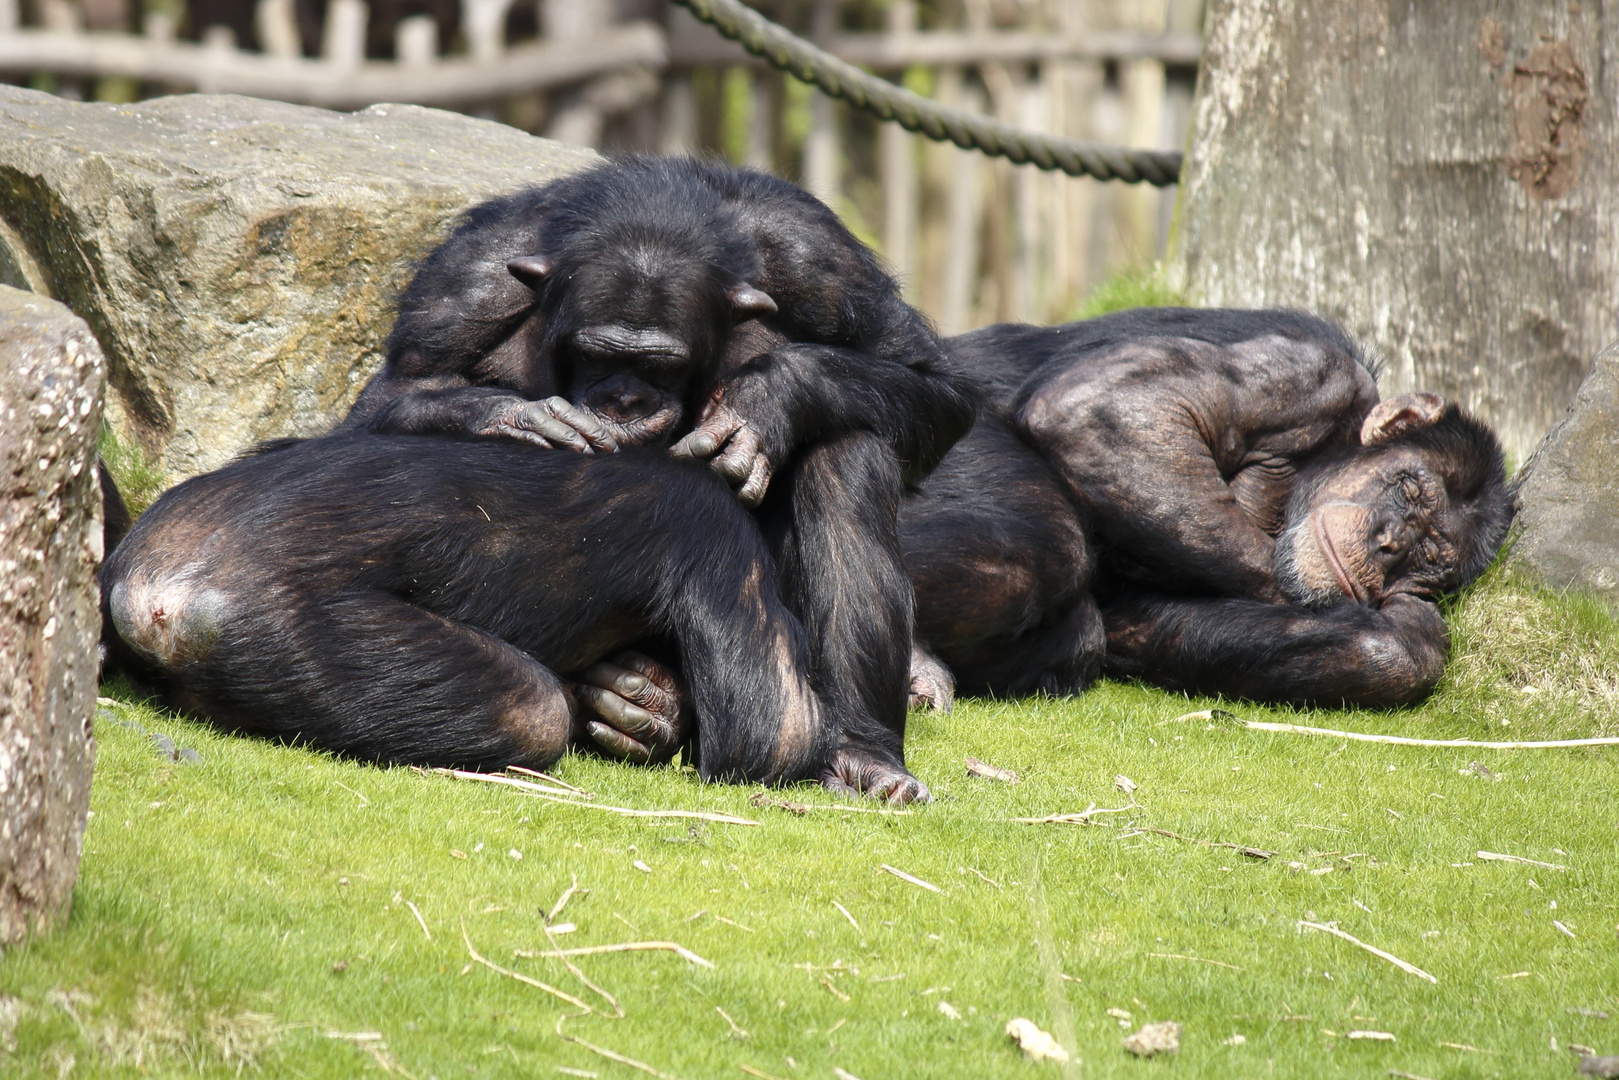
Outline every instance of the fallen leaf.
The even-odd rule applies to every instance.
[[[961,1018],[961,1014],[956,1008],[946,1001],[942,999],[937,1003],[937,1011],[947,1018],[953,1021],[959,1021]]]
[[[1240,1033],[1234,1033],[1223,1041],[1223,1045],[1234,1046],[1244,1045],[1247,1041],[1246,1037]]]
[[[1006,1027],[1006,1034],[1018,1042],[1026,1058],[1033,1061],[1048,1060],[1063,1064],[1070,1060],[1069,1054],[1050,1033],[1042,1030],[1030,1020],[1020,1017],[1009,1021]]]
[[[1111,1007],[1106,1010],[1107,1015],[1114,1018],[1127,1021],[1132,1019],[1132,1014],[1127,1010],[1115,1007]]]
[[[1148,1057],[1161,1053],[1174,1053],[1178,1051],[1182,1024],[1174,1020],[1145,1024],[1140,1030],[1122,1040],[1123,1048],[1134,1055]]]
[[[1020,776],[1016,772],[988,764],[975,757],[969,756],[965,759],[966,769],[969,775],[1010,783],[1020,783]]]
[[[1137,790],[1138,786],[1135,782],[1128,777],[1122,774],[1117,774],[1114,781],[1116,789],[1128,794]]]
[[[642,860],[638,859],[632,862],[632,866],[636,869],[645,873],[652,873],[652,868]]]

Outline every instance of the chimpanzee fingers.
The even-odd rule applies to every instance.
[[[576,695],[582,704],[602,720],[621,732],[640,741],[653,742],[655,736],[662,734],[659,718],[624,696],[611,684],[616,681],[612,675],[602,670],[608,665],[597,665],[583,674],[581,682],[576,689]],[[602,682],[609,684],[605,689]]]
[[[664,692],[676,698],[680,697],[683,689],[679,678],[675,671],[641,653],[629,650],[617,654],[610,663],[644,676]]]
[[[768,458],[761,453],[754,458],[751,470],[746,481],[737,492],[738,500],[748,508],[756,507],[762,502],[772,475],[772,471]]]
[[[677,457],[686,457],[703,460],[713,457],[745,423],[735,412],[721,406],[713,414],[697,426],[694,430],[671,447],[670,452]]]
[[[553,445],[562,446],[574,451],[588,454],[593,452],[591,445],[582,434],[552,414],[544,402],[529,403],[504,422],[513,433],[533,433],[547,440]]]
[[[760,454],[762,441],[750,427],[744,424],[734,432],[721,452],[712,461],[711,466],[734,487],[746,482],[753,470],[755,458]]]
[[[644,764],[651,760],[651,752],[647,747],[605,724],[595,721],[591,721],[586,724],[586,733],[601,751],[608,755],[638,764]]]
[[[553,396],[540,403],[550,412],[553,417],[579,433],[592,448],[606,452],[616,452],[619,448],[618,441],[598,417],[586,410],[578,408],[561,396]]]

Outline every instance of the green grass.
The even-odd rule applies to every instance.
[[[813,787],[773,795],[816,806],[806,817],[749,802],[756,789],[705,785],[676,768],[645,770],[571,756],[556,771],[609,805],[720,811],[758,820],[758,827],[628,818],[405,769],[378,769],[216,732],[129,700],[100,710],[94,806],[71,920],[0,960],[0,1075],[95,1076],[382,1076],[380,1062],[417,1078],[558,1076],[558,1065],[616,1078],[640,1075],[556,1034],[563,1002],[469,961],[461,923],[482,955],[597,1005],[562,1030],[682,1078],[743,1077],[742,1063],[779,1077],[1015,1077],[1058,1068],[1025,1064],[1002,1028],[1025,1015],[1077,1048],[1084,1076],[1386,1076],[1391,1068],[1431,1078],[1571,1075],[1570,1043],[1619,1053],[1619,750],[1504,752],[1402,748],[1279,735],[1171,718],[1215,703],[1109,683],[1076,699],[962,703],[952,716],[913,714],[909,758],[939,800],[907,815],[850,812]],[[1619,642],[1611,615],[1495,572],[1452,610],[1458,656],[1440,692],[1425,707],[1398,713],[1334,713],[1227,705],[1245,717],[1440,737],[1530,738],[1619,732],[1613,705]],[[704,969],[667,952],[590,956],[579,967],[623,1004],[622,1020],[555,960],[513,959],[513,949],[544,947],[543,918],[575,874],[589,891],[567,904],[565,945],[675,940],[715,965]],[[1126,1057],[1112,1009],[1185,1025],[1175,1059],[1145,1064]],[[1007,818],[1126,805],[1114,775],[1133,778],[1137,808],[1093,826],[1015,824]],[[1299,919],[1325,920],[1434,974],[1433,986],[1330,936],[1299,931]],[[1142,826],[1277,852],[1267,861],[1137,830]],[[1016,786],[967,777],[967,754],[1022,773]],[[174,763],[132,723],[198,751],[199,763]],[[1477,860],[1480,849],[1565,865],[1566,872]],[[931,893],[880,870],[884,862],[938,885]],[[1345,1040],[1353,1029],[1392,1032],[1395,1043]],[[735,1039],[721,1008],[749,1035]]]
[[[137,703],[121,685],[97,717],[99,756],[81,877],[69,923],[0,957],[0,1076],[415,1076],[644,1075],[558,1036],[558,1018],[581,1011],[469,960],[460,925],[483,956],[593,1003],[598,1012],[568,1020],[564,1032],[684,1078],[743,1077],[742,1063],[781,1078],[1002,1076],[1385,1077],[1391,1069],[1432,1078],[1570,1076],[1570,1044],[1619,1054],[1619,750],[1504,752],[1402,748],[1261,733],[1173,718],[1217,703],[1107,683],[1077,699],[961,703],[953,716],[913,714],[907,752],[939,801],[904,815],[855,812],[810,787],[769,796],[815,806],[805,817],[750,802],[757,789],[706,786],[675,768],[644,770],[571,756],[556,771],[609,805],[727,812],[760,821],[757,827],[627,818],[404,769],[378,769],[230,736]],[[1496,569],[1450,608],[1455,657],[1437,694],[1421,708],[1388,714],[1229,707],[1245,717],[1420,736],[1525,739],[1619,734],[1619,624],[1599,603],[1554,593]],[[556,960],[513,959],[513,949],[544,947],[543,916],[576,874],[583,889],[559,917],[578,926],[562,945],[672,939],[715,964],[710,970],[665,952],[585,957],[579,969],[622,1002],[623,1020]],[[1183,1047],[1172,1061],[1128,1059],[1112,1010],[1184,1024]],[[1078,1067],[1029,1066],[1001,1032],[1012,1016],[1028,1016],[1079,1052]],[[133,506],[148,504],[163,482],[145,455],[108,439],[102,449]],[[1152,273],[1110,281],[1077,314],[1177,300]],[[1015,824],[1008,818],[1127,805],[1114,776],[1134,779],[1136,808],[1091,826]],[[1328,935],[1299,931],[1298,920],[1327,921],[1434,974],[1433,986]],[[967,778],[965,755],[1019,771],[1017,786]],[[1138,829],[1272,849],[1263,861]],[[1480,849],[1565,865],[1566,872],[1477,860]],[[193,765],[160,755],[152,732],[199,753]],[[881,871],[884,862],[938,885],[934,894]],[[1343,1039],[1351,1029],[1392,1032],[1394,1043]]]
[[[1187,303],[1185,295],[1171,286],[1167,278],[1165,268],[1160,262],[1137,271],[1116,273],[1092,289],[1067,315],[1070,320],[1088,319],[1116,311],[1141,307],[1166,306],[1181,306]]]
[[[126,506],[132,515],[138,517],[169,485],[159,462],[153,458],[134,440],[120,435],[111,424],[104,422],[99,433],[98,452],[102,461],[112,475]]]

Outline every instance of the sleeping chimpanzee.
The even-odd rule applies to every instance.
[[[926,794],[904,768],[902,750],[913,608],[894,524],[903,485],[924,477],[972,423],[972,384],[945,373],[939,341],[876,261],[825,206],[792,185],[764,175],[681,159],[630,158],[475,207],[452,236],[429,257],[405,292],[384,368],[365,388],[342,429],[389,433],[431,432],[511,438],[588,453],[636,445],[669,446],[678,455],[708,459],[755,511],[781,578],[783,599],[806,627],[812,681],[841,725],[841,740],[829,767],[828,784],[901,801]],[[607,667],[592,704],[616,727],[614,711],[642,677]],[[647,751],[620,727],[598,740],[609,753]],[[638,656],[642,673],[660,669]]]
[[[1373,371],[1355,344],[1335,325],[1292,311],[1145,309],[1058,327],[994,326],[950,340],[945,345],[963,369],[977,372],[995,405],[902,510],[906,562],[917,586],[918,636],[972,691],[1074,690],[1098,669],[1183,690],[1264,700],[1395,705],[1424,697],[1442,673],[1449,636],[1433,598],[1470,582],[1491,562],[1513,514],[1499,443],[1484,425],[1432,393],[1407,394],[1379,403]],[[948,674],[923,661],[914,673],[919,698],[948,701]],[[1095,578],[1079,530],[1082,522],[1097,550]],[[1086,586],[1101,604],[1105,650]]]
[[[802,626],[781,601],[774,561],[754,521],[708,468],[645,450],[594,458],[544,452],[511,441],[336,435],[264,451],[172,488],[136,522],[102,569],[103,607],[123,669],[161,688],[172,706],[195,711],[217,724],[381,761],[496,768],[516,763],[544,769],[575,739],[590,735],[571,682],[603,657],[652,633],[677,644],[695,714],[694,761],[704,778],[778,783],[820,776],[841,732],[808,678],[809,663]],[[677,722],[661,738],[671,749],[689,733]]]

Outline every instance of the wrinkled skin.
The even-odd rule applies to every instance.
[[[1499,548],[1512,515],[1498,444],[1489,430],[1432,394],[1411,394],[1379,402],[1374,377],[1355,345],[1334,326],[1298,313],[1145,308],[1058,328],[995,326],[947,341],[955,362],[981,381],[1019,445],[1010,451],[965,438],[906,507],[902,524],[909,566],[940,559],[964,542],[961,529],[926,527],[944,509],[972,499],[1002,507],[999,526],[1037,554],[1076,550],[1071,535],[1077,521],[1095,550],[1095,571],[1082,584],[1099,601],[1106,642],[1079,646],[1108,673],[1141,678],[1178,689],[1267,700],[1394,705],[1421,699],[1442,673],[1449,637],[1432,599],[1477,577]],[[917,579],[918,627],[938,626],[937,611],[994,611],[993,597],[1005,595],[1005,574],[957,557],[955,578]],[[1025,637],[1004,658],[1074,656],[1073,600],[1046,586],[1029,589]],[[1020,489],[1002,479],[988,488],[981,478],[1028,450],[1055,471],[1053,483],[1024,466]],[[987,616],[921,641],[946,659],[971,633],[994,628]]]
[[[457,231],[427,260],[403,296],[384,368],[361,393],[344,429],[510,439],[587,454],[648,445],[710,464],[753,513],[777,560],[787,601],[808,634],[813,676],[840,734],[839,786],[873,781],[880,796],[926,790],[891,780],[902,774],[912,603],[892,524],[902,488],[926,475],[972,422],[973,387],[947,372],[936,336],[873,257],[825,207],[798,189],[766,176],[688,161],[632,158],[476,207]],[[609,755],[655,761],[670,734],[649,732],[613,671],[584,674],[582,705],[596,715],[583,734]]]

